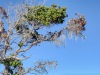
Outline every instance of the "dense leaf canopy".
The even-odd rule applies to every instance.
[[[50,6],[52,7],[49,7],[42,5],[30,7],[28,7],[28,15],[26,17],[28,21],[36,21],[38,24],[43,25],[57,24],[62,23],[64,22],[64,18],[67,17],[66,10],[66,8],[65,7],[61,7],[54,4],[52,5]]]

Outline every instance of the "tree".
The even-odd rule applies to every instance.
[[[55,61],[37,61],[34,67],[31,67],[26,70],[23,65],[22,61],[27,59],[31,57],[28,56],[28,57],[22,54],[30,50],[33,46],[37,46],[38,45],[42,42],[46,41],[50,42],[54,42],[58,45],[63,45],[64,40],[65,42],[65,37],[67,33],[70,37],[75,36],[75,37],[80,36],[84,38],[83,34],[81,33],[86,30],[85,29],[86,21],[84,16],[80,14],[76,13],[77,18],[73,18],[68,21],[67,26],[58,31],[51,32],[46,32],[46,34],[41,34],[40,35],[39,30],[44,28],[45,27],[51,27],[55,25],[58,25],[63,23],[65,18],[68,17],[68,14],[66,14],[66,7],[62,7],[55,5],[57,4],[53,4],[49,7],[50,6],[44,6],[44,4],[39,5],[35,6],[34,5],[30,5],[27,3],[23,2],[22,4],[18,4],[14,6],[13,7],[9,6],[8,11],[6,10],[2,7],[0,7],[0,64],[3,64],[4,66],[5,67],[3,72],[0,72],[4,75],[24,75],[28,73],[35,74],[43,74],[44,72],[48,72],[48,69],[51,67],[55,67],[57,66],[57,62]],[[7,25],[6,29],[4,26],[6,24],[2,21],[7,20],[8,27]]]

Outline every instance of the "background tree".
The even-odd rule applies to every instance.
[[[82,33],[84,31],[85,31],[86,20],[85,20],[84,16],[77,13],[74,15],[78,15],[76,16],[78,17],[70,19],[67,24],[67,26],[58,31],[50,32],[45,31],[47,32],[44,34],[42,34],[39,32],[42,28],[42,31],[44,27],[49,28],[55,25],[58,25],[63,23],[65,18],[68,17],[68,14],[66,14],[66,8],[64,7],[57,6],[56,4],[52,4],[50,7],[46,6],[44,6],[44,4],[39,5],[35,6],[36,5],[30,5],[27,3],[23,2],[22,4],[18,4],[13,6],[9,6],[8,11],[6,10],[2,7],[0,7],[0,64],[3,64],[4,66],[5,67],[3,72],[0,72],[4,75],[24,75],[28,73],[35,74],[42,74],[45,72],[46,74],[51,67],[55,67],[57,66],[57,62],[55,61],[37,61],[34,67],[30,67],[27,69],[24,68],[22,61],[27,59],[31,57],[27,56],[26,56],[22,53],[25,53],[30,50],[31,47],[39,45],[42,42],[46,41],[50,42],[54,42],[55,44],[59,46],[59,45],[63,45],[66,38],[66,34],[68,34],[69,37],[76,36],[74,37],[80,36],[84,38],[85,38]],[[8,27],[4,28],[4,20],[7,20]]]

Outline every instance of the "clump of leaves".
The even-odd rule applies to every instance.
[[[8,58],[6,59],[1,63],[8,66],[16,67],[21,65],[21,61],[17,60],[13,58]]]
[[[61,7],[54,4],[49,7],[42,5],[30,7],[28,7],[28,13],[26,17],[27,20],[30,21],[34,21],[41,25],[47,25],[47,26],[51,24],[59,24],[64,22],[64,18],[67,17],[66,10],[66,8],[65,7]]]
[[[23,43],[21,42],[19,42],[18,46],[21,47],[23,46]]]
[[[2,61],[2,64],[6,66],[8,68],[8,72],[12,74],[10,75],[15,75],[17,73],[17,69],[21,67],[22,65],[21,61],[11,57],[12,58],[7,58]]]

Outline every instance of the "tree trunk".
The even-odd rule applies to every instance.
[[[3,75],[11,75],[10,71],[8,70],[10,70],[9,67],[10,66],[5,66],[5,69]]]
[[[5,71],[4,69],[3,75],[24,75],[25,70],[24,69],[22,66],[18,67],[17,66],[17,70],[16,68],[12,69],[11,70],[10,66],[6,65],[8,66],[5,66]]]

